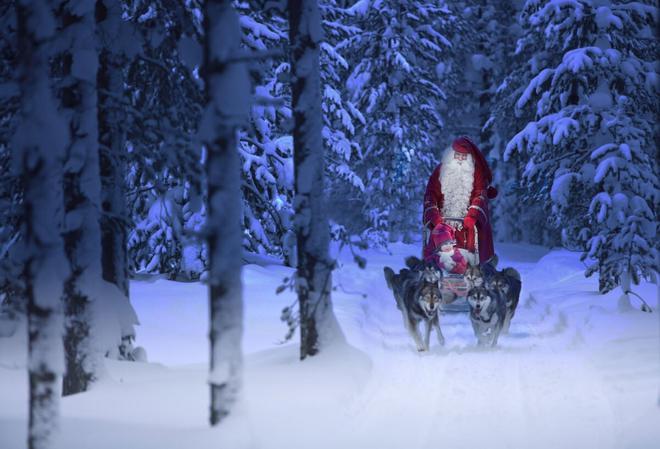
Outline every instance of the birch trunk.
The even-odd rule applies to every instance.
[[[100,181],[98,147],[97,98],[97,82],[98,59],[95,35],[95,0],[85,0],[72,5],[65,2],[58,10],[59,25],[58,38],[70,45],[62,56],[65,62],[60,92],[63,117],[68,121],[71,137],[66,151],[64,178],[65,230],[65,249],[72,273],[65,284],[64,297],[66,321],[65,347],[66,355],[66,372],[63,385],[63,394],[68,395],[86,391],[90,383],[97,377],[102,355],[95,349],[93,339],[93,327],[106,324],[94,320],[93,308],[102,304],[93,304],[102,285],[101,254],[101,241],[99,221],[100,201]],[[107,320],[115,317],[102,317]]]
[[[330,294],[333,264],[328,255],[329,233],[328,223],[324,208],[323,183],[324,167],[319,59],[322,32],[319,7],[316,0],[288,0],[292,85],[292,109],[294,117],[293,139],[294,143],[294,166],[295,188],[294,207],[295,213],[294,226],[297,244],[297,264],[296,287],[299,303],[301,340],[300,359],[317,354],[322,345],[334,337],[338,329],[332,310]]]
[[[209,260],[210,352],[210,424],[215,425],[228,415],[240,392],[242,371],[242,353],[241,344],[243,325],[242,287],[241,280],[242,256],[240,160],[239,162],[237,131],[239,127],[245,124],[248,114],[250,89],[248,73],[244,63],[236,60],[240,50],[241,34],[238,16],[232,6],[231,0],[207,0],[204,5],[204,69],[206,93],[206,107],[201,126],[201,132],[207,152],[206,170],[208,195],[207,231]]]
[[[63,242],[60,234],[63,220],[62,193],[62,161],[67,140],[66,124],[59,116],[52,96],[49,75],[50,54],[49,45],[56,31],[49,3],[37,0],[17,1],[17,19],[19,67],[17,78],[21,89],[21,106],[19,123],[12,146],[13,168],[20,177],[24,188],[22,233],[24,241],[23,277],[27,299],[28,333],[29,416],[28,429],[28,449],[44,449],[52,447],[59,420],[60,381],[64,368],[64,357],[62,345],[63,321],[61,302],[64,281],[68,274]]]

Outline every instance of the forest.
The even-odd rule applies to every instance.
[[[139,335],[167,289],[193,288],[204,316],[193,325],[202,332],[199,384],[208,390],[200,408],[208,427],[243,432],[234,418],[251,415],[243,409],[250,386],[269,379],[252,377],[251,331],[263,324],[276,348],[296,348],[292,376],[304,383],[300,366],[327,368],[343,357],[332,354],[337,342],[369,353],[373,348],[352,325],[358,299],[381,291],[400,332],[400,318],[382,277],[383,267],[420,253],[426,182],[455,137],[470,136],[489,164],[497,194],[488,211],[497,254],[522,273],[524,311],[510,341],[523,334],[547,316],[576,333],[569,311],[554,307],[570,293],[546,297],[553,285],[570,277],[591,313],[609,307],[603,326],[645,329],[643,367],[655,392],[655,410],[660,405],[657,314],[660,261],[658,237],[660,135],[658,5],[652,0],[233,0],[14,0],[0,6],[0,384],[12,390],[16,371],[24,375],[21,418],[0,412],[1,447],[40,449],[74,447],[58,437],[61,422],[67,423],[66,401],[102,390],[117,368],[152,363],[152,349]],[[227,440],[224,447],[286,447],[272,443]],[[142,434],[133,447],[166,447]],[[252,317],[259,306],[274,313],[268,319]],[[371,447],[365,441],[343,440],[344,447]],[[392,356],[386,353],[370,361],[374,369]],[[620,441],[643,443],[621,429]],[[468,447],[435,445],[425,441],[408,447]],[[313,447],[292,439],[287,447]],[[213,447],[210,438],[190,447]],[[26,432],[13,434],[17,421]],[[591,342],[586,330],[577,338]],[[15,350],[22,362],[11,362]]]

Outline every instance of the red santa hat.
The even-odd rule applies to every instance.
[[[471,154],[471,149],[473,144],[470,139],[466,136],[461,136],[453,141],[452,145],[453,151],[464,154]]]
[[[492,173],[483,155],[475,143],[467,136],[461,136],[453,141],[452,145],[453,151],[464,154],[471,154],[475,163],[475,169],[484,174],[487,184],[489,184],[493,181]],[[490,185],[487,190],[487,195],[490,199],[497,197],[497,190]]]

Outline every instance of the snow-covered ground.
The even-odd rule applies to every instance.
[[[205,364],[208,356],[206,291],[203,285],[163,281],[131,283],[132,300],[139,316],[138,343],[147,349],[150,363],[107,362],[107,375],[89,392],[62,399],[62,429],[58,449],[160,448],[299,449],[536,448],[660,448],[660,341],[658,313],[618,312],[618,291],[604,296],[596,294],[596,278],[585,279],[577,254],[561,250],[549,252],[539,247],[499,244],[500,266],[515,266],[523,276],[523,292],[510,335],[502,337],[497,350],[477,351],[469,320],[464,314],[443,315],[442,325],[447,344],[443,349],[433,341],[429,354],[419,354],[403,328],[401,318],[382,276],[382,266],[402,267],[404,256],[419,253],[418,246],[394,245],[389,251],[369,251],[366,271],[347,261],[335,275],[334,307],[346,339],[315,358],[299,362],[296,342],[279,344],[286,330],[279,317],[282,308],[294,301],[290,291],[276,296],[273,290],[292,270],[277,265],[246,265],[244,272],[246,309],[244,347],[246,355],[243,399],[232,417],[214,430],[207,427],[208,401]],[[11,338],[0,338],[0,449],[26,448],[27,382],[24,366],[25,338],[21,332]],[[636,290],[657,310],[658,286],[646,283]]]

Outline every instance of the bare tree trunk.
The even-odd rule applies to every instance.
[[[231,0],[207,0],[204,5],[204,69],[206,92],[206,108],[201,126],[201,132],[207,152],[206,168],[208,196],[207,232],[209,260],[210,352],[210,424],[215,425],[228,415],[240,392],[242,371],[242,351],[241,344],[243,325],[242,287],[241,280],[242,258],[241,205],[241,186],[237,131],[247,121],[250,94],[249,75],[244,63],[236,59],[240,50],[241,34],[238,16],[232,6]]]
[[[60,93],[63,114],[69,125],[71,140],[66,152],[64,177],[65,231],[65,249],[72,272],[65,285],[64,298],[66,321],[65,347],[66,355],[66,371],[63,387],[63,394],[68,395],[87,390],[100,368],[100,354],[96,351],[91,328],[103,324],[94,321],[93,302],[98,299],[102,285],[101,254],[101,241],[99,221],[100,201],[100,180],[98,151],[97,84],[98,57],[95,36],[95,0],[85,0],[75,4],[63,3],[57,10],[59,25],[59,37],[69,44],[61,57],[65,61]]]
[[[128,216],[125,193],[126,159],[125,149],[126,133],[126,115],[120,102],[124,91],[124,77],[123,68],[127,62],[120,49],[113,51],[114,43],[121,38],[120,34],[122,30],[121,7],[119,0],[98,0],[96,7],[97,31],[102,49],[99,56],[98,87],[98,116],[101,187],[101,203],[103,214],[101,218],[102,248],[102,275],[104,280],[116,286],[116,296],[104,299],[123,302],[132,310],[129,297],[129,280],[127,242],[127,230]],[[122,323],[121,343],[118,352],[121,359],[134,360],[132,351],[135,334],[133,325],[138,323],[134,322]]]
[[[21,107],[19,123],[12,146],[14,168],[18,172],[24,188],[22,233],[24,249],[23,277],[27,299],[28,331],[29,412],[28,449],[46,449],[52,446],[53,437],[59,423],[60,380],[64,369],[62,341],[63,325],[61,298],[64,281],[68,274],[63,241],[60,234],[63,222],[62,193],[62,164],[67,138],[66,124],[59,116],[52,96],[49,75],[50,54],[48,49],[56,30],[49,4],[38,0],[17,2],[18,52],[20,58],[18,80],[21,90]]]
[[[329,233],[327,218],[324,211],[323,166],[322,116],[319,65],[319,57],[322,32],[319,8],[316,0],[288,0],[292,85],[292,108],[295,122],[293,131],[295,191],[294,206],[295,210],[294,227],[297,238],[297,265],[296,288],[299,302],[301,341],[301,359],[317,354],[321,346],[335,336],[339,329],[332,311],[330,296],[333,264],[328,255]]]
[[[127,218],[127,210],[125,198],[125,157],[123,156],[125,139],[123,132],[118,127],[121,120],[120,113],[117,106],[113,105],[107,94],[100,92],[105,91],[121,94],[123,87],[123,82],[121,68],[117,66],[108,52],[102,52],[99,75],[99,137],[102,150],[100,154],[100,165],[102,185],[102,207],[105,214],[101,221],[103,238],[102,259],[103,276],[105,280],[116,285],[123,294],[128,298],[128,269],[126,244],[127,240],[126,222]]]

